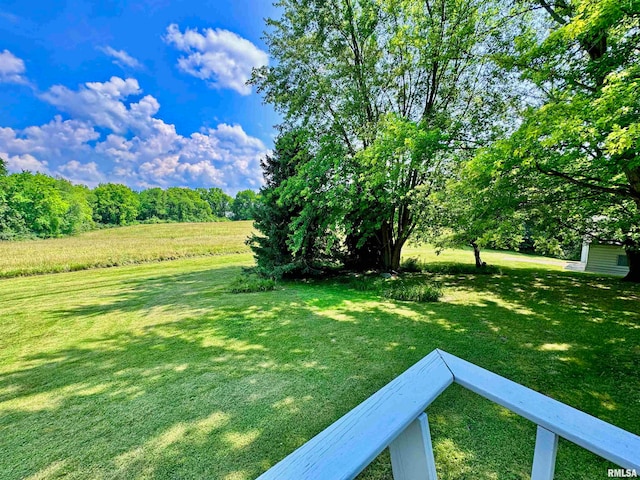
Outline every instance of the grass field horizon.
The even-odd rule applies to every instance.
[[[243,242],[253,230],[252,221],[144,224],[95,230],[74,236],[46,239],[35,239],[0,242],[0,278],[10,278],[14,277],[78,271],[207,256],[249,253],[251,249]],[[408,245],[404,250],[404,258],[415,257],[427,262],[446,263],[472,263],[473,259],[471,249],[446,249],[439,254],[433,249],[423,245]],[[532,262],[543,263],[560,268],[565,264],[564,260],[509,251],[483,250],[482,257],[492,263],[508,262],[511,267],[526,266]]]
[[[251,251],[244,241],[252,230],[252,221],[236,221],[230,222],[144,224],[95,230],[77,235],[59,238],[0,242],[0,278],[75,271],[171,260],[193,257],[245,253]]]
[[[242,241],[251,227],[246,225],[227,246],[233,253],[65,273],[1,279],[0,295],[0,479],[129,479],[210,478],[228,480],[252,480],[437,347],[634,433],[640,433],[640,287],[611,277],[562,271],[561,262],[502,252],[484,252],[485,261],[500,266],[501,273],[486,275],[424,274],[444,287],[443,299],[433,304],[392,301],[333,279],[278,283],[275,291],[244,294],[230,294],[229,285],[253,260]],[[535,435],[533,424],[461,388],[452,386],[428,409],[440,479],[529,479]],[[612,464],[561,440],[555,479],[604,478]],[[449,250],[438,256],[428,247],[410,247],[405,254],[426,261],[473,263],[471,251]],[[360,476],[367,480],[391,479],[386,452]],[[175,225],[164,233],[173,243],[189,244],[188,231]]]

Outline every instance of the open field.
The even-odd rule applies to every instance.
[[[0,277],[11,277],[36,274],[84,270],[92,268],[117,266],[199,256],[249,252],[249,248],[243,242],[251,230],[252,221],[236,222],[167,224],[140,225],[92,231],[77,236],[53,239],[12,242],[0,242]]]
[[[228,292],[229,284],[252,259],[248,252],[66,273],[0,280],[0,479],[205,478],[235,480],[253,479],[432,350],[438,347],[635,433],[640,432],[640,287],[606,277],[560,271],[561,266],[531,263],[535,258],[488,251],[484,259],[501,266],[501,275],[437,275],[445,290],[441,302],[428,304],[389,301],[332,280],[280,284],[275,291],[235,295]],[[440,479],[529,479],[536,426],[461,388],[451,386],[429,409]],[[561,440],[555,479],[604,479],[610,464]],[[361,477],[370,480],[391,479],[388,458],[384,453]],[[436,259],[469,263],[474,259],[469,251],[448,251]],[[407,253],[425,259],[437,258],[427,248],[414,248]],[[171,241],[180,245],[179,230]]]

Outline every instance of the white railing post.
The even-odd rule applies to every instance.
[[[553,480],[554,476],[558,443],[558,436],[554,433],[538,425],[537,431],[532,472],[531,480]]]
[[[393,476],[394,480],[437,480],[434,457],[427,414],[423,413],[404,430],[389,446],[391,458]]]

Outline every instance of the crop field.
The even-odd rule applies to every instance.
[[[251,222],[222,222],[212,223],[154,224],[91,231],[74,237],[16,242],[0,242],[0,277],[12,277],[26,275],[83,270],[100,267],[109,267],[198,256],[250,252],[249,248],[243,243],[251,229]]]
[[[278,283],[274,291],[232,294],[229,286],[253,260],[243,242],[252,227],[248,222],[192,225],[152,225],[100,231],[69,239],[1,244],[0,271],[34,273],[77,264],[96,267],[117,256],[125,266],[0,279],[0,478],[4,480],[33,479],[193,479],[252,480],[437,347],[630,431],[640,434],[640,287],[609,277],[562,271],[563,261],[501,252],[485,252],[484,259],[500,268],[492,274],[424,273],[425,278],[443,285],[443,297],[436,303],[390,301],[338,278]],[[439,477],[443,479],[529,479],[535,438],[535,425],[461,388],[452,386],[428,409]],[[609,463],[561,439],[555,479],[605,479]],[[429,263],[473,263],[471,251],[451,249],[438,256],[428,247],[413,246],[405,253]],[[388,455],[384,452],[360,477],[367,480],[392,479]]]

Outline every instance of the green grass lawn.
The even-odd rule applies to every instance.
[[[640,428],[640,287],[609,278],[561,271],[559,264],[533,264],[534,257],[487,252],[485,260],[501,265],[501,275],[438,275],[445,292],[440,302],[427,304],[391,301],[333,280],[279,284],[274,292],[229,294],[229,285],[252,260],[250,254],[232,254],[48,275],[0,280],[0,479],[212,478],[230,480],[253,479],[435,348],[440,348],[637,434]],[[437,465],[441,479],[524,479],[529,477],[535,436],[533,424],[457,386],[450,387],[429,409]],[[566,441],[560,441],[556,479],[604,479],[609,464]],[[436,258],[428,249],[415,247],[409,254],[429,260],[473,262],[469,251],[449,251]],[[388,457],[384,453],[361,476],[366,479],[391,479]]]

